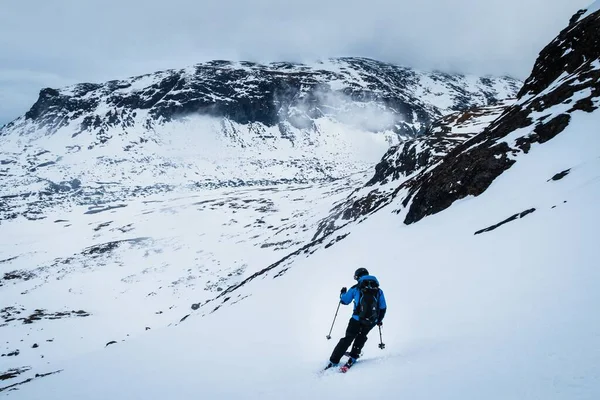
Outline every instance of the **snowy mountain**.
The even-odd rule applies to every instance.
[[[172,70],[99,84],[84,83],[58,90],[48,88],[41,91],[39,99],[24,116],[9,124],[8,129],[18,129],[23,133],[53,134],[68,125],[73,136],[89,133],[95,134],[98,144],[139,125],[149,129],[191,115],[210,115],[239,125],[258,124],[265,128],[276,126],[283,137],[294,142],[294,129],[315,129],[315,119],[330,117],[374,131],[390,130],[402,135],[415,136],[433,119],[451,110],[463,109],[476,105],[489,104],[513,95],[522,84],[509,77],[500,78],[467,76],[437,72],[428,73],[364,58],[340,58],[309,65],[286,63],[274,63],[266,65],[244,62],[213,61],[178,70]],[[362,111],[380,112],[385,118],[378,120],[361,120],[351,114]]]
[[[245,281],[272,263],[310,243],[327,211],[367,180],[370,169],[392,143],[423,133],[430,121],[451,110],[499,102],[516,94],[521,83],[509,78],[484,78],[421,72],[371,60],[347,58],[307,65],[215,62],[102,84],[83,84],[59,90],[45,88],[29,112],[0,130],[0,172],[3,182],[0,197],[0,290],[9,301],[0,307],[0,329],[9,333],[0,353],[0,375],[11,381],[35,376],[46,364],[77,356],[178,322],[189,310],[190,303],[201,304]]]
[[[113,187],[115,201],[92,202],[110,197],[109,190],[80,189],[89,183],[58,183],[58,195],[36,192],[2,199],[17,216],[2,221],[0,292],[10,302],[0,311],[3,342],[0,372],[8,398],[162,399],[167,398],[348,398],[507,399],[512,398],[594,399],[600,395],[600,330],[596,232],[600,217],[600,136],[600,76],[600,12],[594,6],[572,18],[569,26],[541,52],[539,59],[516,99],[439,107],[439,112],[410,135],[394,130],[368,132],[328,114],[315,119],[333,121],[344,135],[348,129],[393,138],[365,173],[356,166],[350,173],[292,181],[264,180],[268,185],[225,187],[187,184],[187,178],[161,181],[141,173],[129,175]],[[365,265],[382,283],[389,307],[382,333],[387,349],[377,350],[378,332],[372,332],[359,362],[347,375],[318,373],[335,344],[324,339],[332,320],[340,287],[351,284],[352,271]],[[72,121],[52,132],[19,130],[36,123],[24,117],[3,130],[3,145],[29,140],[59,149],[67,140],[69,129],[78,128]],[[78,151],[82,172],[104,174],[88,157],[119,136],[112,136],[105,144]],[[31,171],[8,171],[7,181],[16,193],[34,183]],[[150,133],[184,124],[162,115],[151,124]],[[342,336],[350,310],[343,308],[334,327],[333,337]],[[29,210],[39,207],[39,220],[21,211],[24,203]],[[169,187],[142,192],[156,181]],[[17,152],[9,166],[25,165]],[[231,174],[247,161],[225,166]],[[217,118],[231,120],[233,114],[220,110]],[[76,165],[66,155],[56,164]],[[154,159],[148,155],[148,170],[154,170]],[[239,146],[226,155],[238,157]],[[285,159],[278,146],[276,160]],[[262,166],[251,174],[269,171]]]
[[[40,219],[43,207],[73,201],[82,204],[107,203],[169,190],[181,185],[212,188],[329,181],[368,169],[392,143],[423,133],[430,122],[448,112],[476,105],[487,105],[515,95],[522,83],[513,79],[428,73],[361,58],[344,58],[326,61],[311,66],[285,63],[264,65],[218,61],[100,84],[81,84],[61,89],[43,89],[38,100],[25,115],[0,129],[0,175],[5,183],[1,193],[4,204],[0,208],[0,220],[21,215]],[[34,206],[21,200],[35,195],[41,200]]]

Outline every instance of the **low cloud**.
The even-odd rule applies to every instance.
[[[403,120],[402,116],[393,112],[379,103],[371,102],[355,102],[350,97],[338,92],[320,92],[317,96],[322,104],[327,106],[329,111],[338,121],[362,130],[373,132],[378,132],[388,130],[393,130],[398,123]]]

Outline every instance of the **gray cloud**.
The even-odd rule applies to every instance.
[[[55,87],[84,81],[95,82],[151,72],[159,69],[176,68],[212,59],[226,59],[258,61],[309,61],[320,58],[343,56],[363,56],[428,70],[439,69],[454,72],[501,75],[506,74],[525,79],[531,69],[538,53],[566,24],[575,11],[590,4],[591,0],[346,0],[172,0],[168,1],[136,0],[55,0],[51,1],[19,0],[4,0],[0,14],[0,125],[24,113],[36,99],[39,89],[46,86]]]

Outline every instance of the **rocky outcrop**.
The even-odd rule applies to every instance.
[[[475,235],[492,231],[507,223],[511,222],[524,217],[536,211],[536,209],[535,208],[531,208],[520,213],[515,214],[508,218],[502,221],[487,228],[476,231],[474,234]]]
[[[566,78],[575,75],[584,79],[577,79],[582,83],[576,84],[570,79],[563,80],[558,86],[544,96],[539,98],[535,105],[540,108],[548,100],[552,105],[572,97],[573,93],[583,86],[586,79],[599,74],[599,70],[594,64],[600,54],[600,13],[596,12],[580,20],[583,10],[573,17],[567,27],[547,46],[541,51],[530,76],[525,82],[518,95],[520,97],[538,95],[548,88],[562,76]],[[591,85],[597,97],[597,86]]]

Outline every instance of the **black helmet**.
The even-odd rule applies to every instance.
[[[362,268],[359,268],[355,271],[354,278],[356,280],[360,279],[362,276],[369,275],[368,269],[360,267]]]

